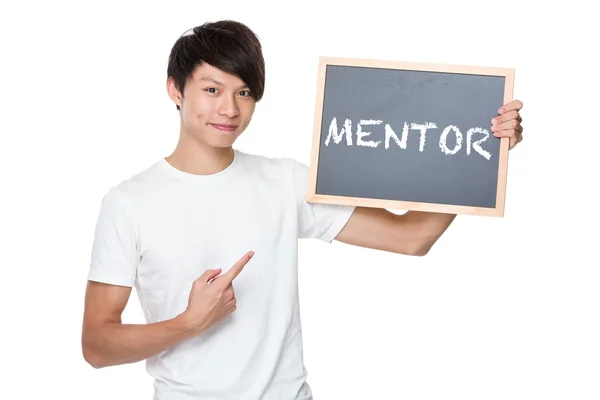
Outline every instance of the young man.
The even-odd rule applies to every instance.
[[[147,371],[154,377],[155,400],[220,399],[268,400],[279,399],[312,399],[311,389],[306,382],[297,287],[297,248],[298,238],[315,238],[328,242],[335,241],[412,256],[424,256],[453,221],[454,215],[414,212],[397,215],[382,209],[306,203],[308,167],[289,158],[278,159],[246,154],[231,147],[250,123],[256,104],[263,95],[265,69],[260,42],[249,28],[232,20],[203,24],[177,40],[169,57],[167,91],[180,114],[180,139],[173,153],[109,190],[104,198],[96,226],[86,293],[82,338],[83,356],[95,368],[147,360]],[[522,139],[519,100],[505,105],[492,129],[497,136],[509,136],[511,149]],[[120,319],[134,285],[148,324],[123,324]]]

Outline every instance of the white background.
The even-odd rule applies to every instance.
[[[75,2],[5,2],[0,10],[1,69],[0,146],[0,245],[2,328],[2,399],[151,399],[152,383],[142,363],[96,370],[85,364],[79,347],[83,302],[93,231],[102,196],[109,188],[171,152],[178,138],[178,115],[165,90],[167,57],[173,43],[185,30],[205,22],[229,17],[247,23],[261,38],[267,65],[266,93],[250,126],[236,144],[240,150],[271,156],[288,156],[309,164],[311,146],[318,55],[508,67],[516,69],[514,97],[523,101],[524,141],[510,153],[505,218],[460,216],[426,257],[414,258],[338,244],[302,241],[299,277],[308,379],[316,399],[576,399],[600,399],[600,278],[598,254],[598,176],[600,95],[596,13],[582,1],[554,2],[496,1],[367,1],[350,6],[347,2],[306,2],[211,1],[145,3]],[[135,291],[123,317],[126,322],[144,322]]]

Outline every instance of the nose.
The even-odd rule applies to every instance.
[[[229,118],[233,118],[239,114],[239,108],[237,104],[236,100],[234,96],[222,96],[221,98],[222,100],[219,106],[219,115],[228,117]]]

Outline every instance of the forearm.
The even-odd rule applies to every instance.
[[[444,233],[454,220],[456,216],[455,214],[438,213],[414,211],[409,211],[397,217],[402,220],[402,226],[410,232],[416,247],[413,253],[416,255],[423,255],[427,253],[443,233]]]
[[[108,322],[100,326],[87,329],[83,336],[83,350],[86,361],[96,368],[137,362],[155,355],[175,345],[183,340],[199,334],[188,327],[184,316],[181,315],[172,319],[150,324],[123,324],[119,322]]]

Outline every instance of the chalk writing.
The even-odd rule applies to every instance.
[[[389,149],[391,138],[400,149],[406,150],[409,131],[419,131],[419,151],[424,152],[428,130],[438,129],[436,124],[432,122],[420,123],[412,123],[404,122],[400,139],[389,124],[384,124],[384,130],[385,149]],[[447,155],[452,155],[458,153],[463,147],[464,138],[462,133],[458,127],[454,125],[448,125],[443,130],[440,136],[438,144],[441,152]],[[482,148],[481,144],[489,138],[489,131],[480,127],[473,127],[468,130],[466,134],[467,139],[465,150],[468,156],[473,150],[488,160],[491,158],[491,153]],[[336,117],[331,120],[328,131],[328,135],[324,143],[328,147],[332,139],[335,144],[339,144],[345,136],[347,146],[353,146],[352,121],[346,118],[343,125],[339,131]],[[381,120],[367,119],[361,119],[356,126],[356,145],[364,147],[376,148],[381,144],[382,140],[364,140],[372,134],[370,127],[368,132],[364,127],[380,125],[384,122]],[[448,137],[452,134],[456,139],[454,147],[450,149],[447,144]],[[473,143],[473,135],[483,136]]]

